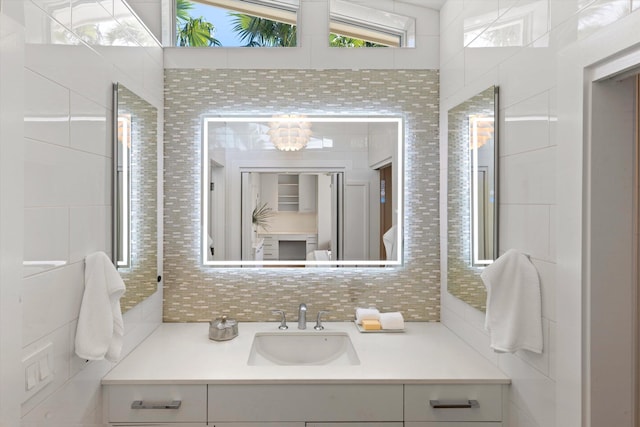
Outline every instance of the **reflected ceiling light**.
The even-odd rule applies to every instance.
[[[470,132],[470,149],[472,150],[484,146],[489,140],[493,138],[494,132],[494,121],[493,117],[488,117],[482,116],[473,115],[469,116]]]
[[[303,116],[289,115],[286,115],[275,118],[269,124],[269,129],[268,133],[271,142],[279,151],[298,151],[306,147],[310,139],[311,133],[311,124],[303,120]]]

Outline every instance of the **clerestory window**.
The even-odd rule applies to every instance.
[[[297,25],[297,13],[299,6],[299,0],[257,0],[253,1],[231,0],[176,0],[176,33],[175,42],[176,46],[195,47],[295,47],[297,43],[296,31]]]
[[[175,0],[176,8],[175,17],[175,45],[186,47],[297,47],[297,17],[301,0]],[[415,18],[376,9],[345,0],[331,0],[328,36],[328,45],[334,47],[415,47]]]
[[[343,0],[330,0],[330,46],[335,47],[415,47],[415,18],[405,16],[369,7],[359,4]]]

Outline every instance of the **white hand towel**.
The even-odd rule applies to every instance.
[[[109,258],[104,252],[97,252],[86,256],[85,261],[85,286],[77,326],[75,342],[75,351],[78,356],[84,359],[117,361],[121,353],[124,328],[120,303],[120,299],[125,291],[125,284]]]
[[[481,277],[487,290],[485,328],[491,332],[491,347],[498,352],[514,352],[521,349],[541,353],[543,349],[540,285],[537,270],[527,256],[515,250],[511,249],[482,271]]]
[[[395,330],[404,329],[404,320],[402,314],[399,312],[387,312],[383,313],[380,313],[380,320],[382,330]]]
[[[386,260],[395,260],[397,257],[396,241],[397,237],[397,228],[394,224],[389,230],[384,233],[383,238],[383,243],[385,248],[386,256]]]
[[[375,308],[356,308],[356,320],[357,324],[362,324],[362,320],[379,320],[380,316],[379,310]]]

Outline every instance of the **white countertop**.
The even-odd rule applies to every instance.
[[[163,323],[144,341],[106,375],[102,380],[103,384],[208,384],[311,383],[367,383],[510,384],[510,379],[440,323],[407,322],[405,331],[398,333],[360,333],[352,322],[325,322],[325,331],[343,331],[349,334],[360,360],[360,365],[341,366],[249,366],[247,362],[255,332],[278,332],[278,322],[256,323],[239,323],[239,336],[229,341],[217,342],[208,339],[209,323]],[[290,322],[289,329],[282,333],[294,333],[298,331],[296,322]],[[313,322],[309,322],[307,332],[313,332]]]

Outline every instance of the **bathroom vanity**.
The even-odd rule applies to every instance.
[[[146,340],[103,378],[105,418],[109,426],[252,427],[503,427],[507,424],[508,390],[510,379],[439,323],[407,323],[404,333],[360,333],[352,322],[326,323],[324,331],[315,331],[311,323],[306,331],[299,331],[293,323],[287,331],[279,331],[277,322],[267,323],[240,323],[238,338],[220,343],[208,339],[208,323],[163,324]],[[258,337],[270,340],[272,336],[284,342],[275,341],[274,351],[299,342],[297,338],[312,339],[303,346],[312,350],[301,359],[274,359],[268,352],[266,358],[256,358]],[[313,347],[338,338],[350,345],[356,354],[311,361],[321,347]],[[270,351],[267,345],[261,350]]]

